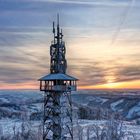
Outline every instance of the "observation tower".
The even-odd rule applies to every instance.
[[[71,91],[76,91],[76,82],[78,79],[69,75],[66,74],[67,64],[67,62],[65,56],[66,52],[65,43],[63,40],[63,36],[62,29],[60,29],[59,22],[59,15],[57,15],[57,28],[55,28],[55,24],[53,21],[53,33],[54,37],[52,43],[51,41],[50,50],[50,74],[47,75],[39,79],[40,83],[40,91],[44,91],[44,117],[43,121],[44,125],[43,130],[43,140],[73,140],[73,123],[72,108]]]

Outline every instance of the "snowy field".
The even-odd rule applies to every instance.
[[[87,140],[88,138],[92,138],[91,139],[99,133],[100,134],[103,129],[107,124],[107,121],[105,120],[78,120],[78,126],[76,122],[74,125],[74,134],[75,140],[79,140],[79,134],[81,135],[83,140]],[[14,133],[21,132],[22,130],[22,122],[18,120],[6,119],[1,119],[0,122],[2,125],[1,129],[0,127],[1,134],[6,135],[13,135]],[[129,137],[129,140],[140,140],[140,126],[138,125],[133,125],[128,122],[123,122],[122,130],[121,130],[125,135],[123,139],[120,140],[128,140]],[[32,121],[28,122],[24,122],[26,127],[25,129],[27,130],[32,129],[35,133],[38,132],[39,129],[42,129],[42,125],[40,121]],[[91,128],[93,129],[88,129]],[[119,131],[118,133],[120,133]]]
[[[98,134],[100,135],[103,129],[107,126],[109,122],[105,120],[79,120],[78,123],[79,121],[79,126],[81,126],[80,131],[82,131],[83,140],[87,140],[89,138],[94,139],[92,138],[98,135]],[[133,125],[128,122],[124,121],[122,122],[118,125],[117,131],[118,129],[118,135],[120,135],[120,133],[124,134],[123,138],[120,140],[140,140],[140,126],[138,125]],[[77,138],[77,140],[80,138],[76,136]],[[120,128],[121,126],[121,130],[120,132]],[[113,130],[108,130],[111,131]],[[77,127],[76,128],[77,130]]]
[[[121,133],[126,136],[121,140],[140,140],[140,92],[138,91],[83,91],[79,91],[72,94],[73,106],[74,110],[78,113],[79,119],[75,121],[74,127],[75,131],[75,140],[79,140],[79,135],[81,135],[83,140],[94,140],[98,132],[100,136],[103,130],[106,130],[108,136],[108,130],[114,129],[119,129],[121,124]],[[15,133],[22,133],[23,129],[32,131],[36,134],[37,133],[42,133],[42,129],[43,107],[43,96],[40,91],[30,90],[20,90],[22,91],[17,90],[13,91],[1,90],[0,93],[0,136],[12,135]],[[110,126],[116,124],[110,120],[111,117],[117,115],[119,114],[119,124],[115,127],[117,128],[113,128]],[[39,138],[36,139],[40,140]],[[40,135],[42,134],[37,134]]]

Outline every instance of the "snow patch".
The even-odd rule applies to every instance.
[[[131,116],[139,116],[140,118],[140,106],[138,105],[139,106],[132,107],[129,111],[126,117],[129,119],[133,117]]]
[[[124,101],[124,99],[120,99],[122,100],[119,100],[113,103],[111,103],[111,107],[113,111],[116,111],[117,110],[116,106],[120,104]]]

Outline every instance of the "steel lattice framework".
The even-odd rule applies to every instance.
[[[43,140],[73,140],[73,137],[72,108],[71,91],[75,91],[76,89],[76,83],[77,79],[73,77],[66,74],[67,64],[67,62],[65,56],[66,50],[64,41],[62,40],[63,38],[62,29],[60,32],[59,21],[59,15],[57,18],[57,32],[55,32],[55,24],[53,21],[53,29],[54,39],[51,44],[50,49],[50,54],[51,58],[50,63],[50,74],[43,77],[39,79],[40,81],[40,90],[45,92],[44,93],[44,123],[43,136]]]

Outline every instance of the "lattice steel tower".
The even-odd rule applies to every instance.
[[[71,91],[75,91],[76,89],[76,83],[77,79],[73,77],[66,74],[67,64],[67,62],[65,56],[66,50],[64,41],[61,39],[63,39],[62,28],[60,31],[59,22],[59,14],[57,17],[57,31],[55,28],[55,24],[53,21],[53,29],[54,39],[51,44],[50,49],[50,54],[51,58],[50,65],[50,74],[47,75],[39,79],[40,83],[40,91],[44,91],[44,123],[43,136],[43,140],[73,140],[73,135],[72,110]]]

